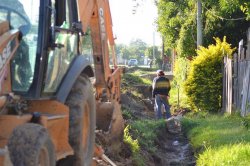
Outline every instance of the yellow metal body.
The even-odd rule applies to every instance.
[[[40,124],[45,127],[48,131],[55,148],[57,160],[61,159],[69,155],[73,155],[73,151],[71,147],[68,142],[68,140],[69,112],[68,107],[56,101],[41,101],[33,101],[29,103],[29,111],[28,109],[29,114],[19,115],[21,116],[13,115],[0,115],[0,149],[5,149],[6,145],[11,134],[14,128],[25,123],[29,123],[32,117],[30,113],[35,112],[40,112],[42,116],[41,115],[41,120]],[[8,157],[8,153],[0,155],[0,166],[3,162],[5,157]]]
[[[95,67],[95,72],[96,78],[95,82],[97,106],[97,127],[102,127],[107,128],[107,124],[109,129],[111,139],[121,138],[123,131],[124,125],[124,121],[122,117],[120,105],[120,90],[121,78],[122,70],[117,65],[116,57],[114,49],[115,45],[112,28],[112,22],[109,4],[109,0],[78,0],[79,8],[79,15],[82,22],[83,32],[86,32],[88,25],[91,30],[91,35],[93,46],[93,55]],[[109,62],[112,58],[113,68],[111,68]],[[107,101],[102,103],[104,95]]]
[[[116,57],[114,50],[114,39],[112,29],[112,24],[109,4],[108,0],[78,0],[78,14],[83,26],[83,32],[86,32],[88,27],[90,27],[93,46],[93,55],[94,59],[96,80],[95,79],[96,97],[98,107],[97,110],[97,116],[102,117],[106,114],[108,118],[97,118],[99,124],[107,123],[108,119],[110,120],[109,128],[114,136],[120,137],[123,131],[124,124],[120,108],[120,90],[121,70],[118,66],[117,68]],[[57,159],[58,160],[74,153],[68,142],[69,118],[69,108],[65,105],[56,101],[50,100],[37,100],[35,101],[29,101],[28,105],[28,109],[24,115],[0,115],[0,165],[9,165],[8,151],[6,147],[8,140],[14,128],[20,125],[30,122],[32,117],[31,113],[36,112],[42,113],[41,120],[39,123],[47,129],[54,145]],[[6,106],[5,105],[8,98],[4,95],[11,93],[10,60],[13,56],[19,44],[18,37],[18,31],[10,30],[8,22],[0,22],[0,56],[7,54],[2,54],[7,50],[9,54],[5,57],[1,57],[4,63],[0,64],[0,109]],[[15,47],[9,52],[9,42],[13,42]],[[109,61],[110,57],[113,61],[113,68],[110,67]],[[101,102],[105,90],[106,102]]]

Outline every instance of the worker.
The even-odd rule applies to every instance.
[[[166,119],[167,119],[171,118],[170,107],[168,100],[169,96],[169,92],[171,88],[169,79],[165,77],[164,71],[162,70],[157,70],[157,77],[154,78],[152,86],[152,94],[153,98],[155,98],[156,117],[157,119],[161,119],[162,117],[162,112],[161,110],[163,104],[166,112]]]
[[[153,61],[153,60],[149,60],[148,64],[150,69],[151,67],[152,69]]]
[[[167,55],[164,54],[162,60],[162,70],[165,71],[166,71],[168,62],[169,61]]]

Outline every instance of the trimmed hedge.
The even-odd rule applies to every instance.
[[[236,49],[232,49],[230,45],[226,42],[226,38],[225,36],[222,42],[219,38],[214,38],[216,42],[216,45],[210,45],[208,48],[202,47],[197,51],[198,56],[191,62],[191,66],[188,75],[187,79],[184,85],[185,90],[188,97],[188,100],[193,110],[197,111],[199,110],[201,111],[216,112],[221,109],[222,91],[222,81],[223,73],[222,75],[223,63],[223,57],[227,55],[231,58],[233,51]]]

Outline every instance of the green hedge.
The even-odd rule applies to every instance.
[[[201,47],[197,52],[198,56],[194,58],[194,59],[191,63],[191,67],[189,71],[187,79],[184,86],[189,101],[192,108],[195,110],[214,112],[217,112],[221,108],[222,88],[222,80],[223,74],[222,76],[223,66],[223,57],[227,55],[231,56],[234,50],[226,41],[225,36],[222,42],[219,38],[215,38],[216,45],[211,45],[207,48]]]

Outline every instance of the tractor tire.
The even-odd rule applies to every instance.
[[[95,100],[92,85],[87,75],[82,74],[78,78],[74,84],[68,97],[67,96],[66,104],[70,108],[69,119],[69,142],[74,151],[73,160],[73,166],[87,166],[91,165],[93,155],[94,151],[95,138],[96,118]]]
[[[15,128],[10,137],[8,143],[8,148],[11,161],[13,165],[14,166],[55,166],[56,164],[56,158],[53,144],[46,129],[42,126],[37,124],[29,123],[22,125]]]

